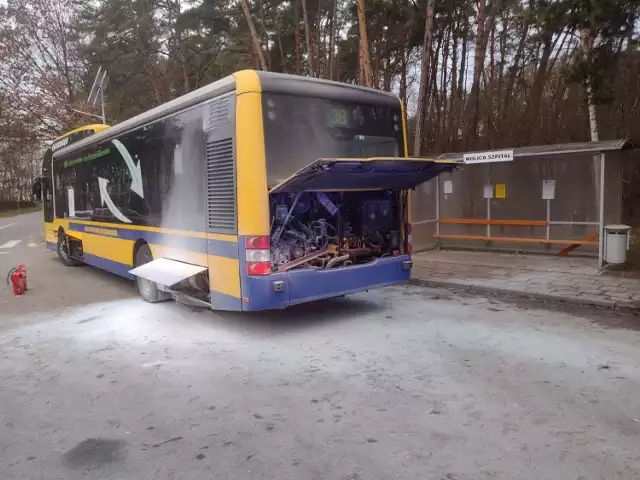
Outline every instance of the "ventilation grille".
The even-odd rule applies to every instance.
[[[208,110],[205,116],[205,129],[215,128],[215,127],[231,122],[230,108],[232,96],[215,100],[208,104],[207,105]]]
[[[233,140],[229,138],[217,141],[209,142],[206,145],[207,175],[207,216],[209,229],[217,233],[236,233],[236,191],[233,146]]]

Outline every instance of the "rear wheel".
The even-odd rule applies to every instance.
[[[169,294],[158,289],[158,287],[156,283],[146,279],[136,276],[135,280],[138,291],[144,300],[150,303],[154,303],[170,299]],[[138,267],[152,261],[153,259],[151,251],[148,245],[144,244],[138,248],[135,255],[135,267]]]
[[[63,231],[58,232],[57,253],[60,260],[65,266],[77,266],[82,265],[82,262],[71,257],[69,253],[70,251],[69,238]]]

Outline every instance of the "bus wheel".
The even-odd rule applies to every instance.
[[[74,266],[78,266],[83,263],[71,257],[69,253],[69,245],[68,236],[62,230],[58,233],[57,249],[57,253],[60,260],[63,265],[70,267]]]
[[[139,293],[144,300],[150,303],[154,303],[170,299],[170,294],[159,290],[156,283],[136,276],[135,281]],[[152,261],[153,259],[151,251],[148,245],[144,244],[137,249],[135,256],[135,267],[143,265]]]

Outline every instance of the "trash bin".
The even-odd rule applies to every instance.
[[[631,227],[626,225],[607,225],[604,227],[605,233],[605,262],[613,264],[622,264],[626,262],[626,253],[629,247],[629,236]]]

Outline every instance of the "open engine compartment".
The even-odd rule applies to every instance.
[[[381,257],[400,254],[406,250],[406,239],[403,218],[406,207],[406,192],[387,190],[383,191],[278,193],[270,195],[271,229],[270,233],[271,263],[272,272],[281,272],[299,268],[333,268],[366,263]]]

